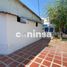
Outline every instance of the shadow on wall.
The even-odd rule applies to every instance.
[[[22,63],[24,66],[30,62],[37,54],[41,52],[41,50],[42,50],[46,47],[47,47],[50,41],[50,38],[45,38],[44,40],[44,38],[40,40],[29,45],[11,54],[6,57],[8,57],[16,61],[17,62]]]

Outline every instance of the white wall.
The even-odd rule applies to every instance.
[[[5,14],[6,17],[6,22],[4,20],[5,26],[3,27],[4,30],[3,32],[4,32],[4,34],[7,33],[3,38],[5,38],[5,40],[4,41],[2,41],[2,44],[3,42],[7,42],[8,44],[7,46],[6,43],[4,43],[4,46],[3,47],[8,47],[8,50],[7,50],[6,54],[9,54],[25,46],[27,46],[28,44],[35,42],[35,41],[39,40],[40,38],[23,38],[21,37],[21,38],[17,38],[16,35],[17,32],[20,32],[24,34],[25,33],[26,34],[27,32],[32,32],[34,28],[36,31],[39,31],[42,32],[42,25],[41,24],[38,25],[38,27],[36,27],[34,22],[28,21],[26,24],[21,23],[17,22],[17,17],[16,16],[10,15],[9,14]],[[3,55],[5,51],[4,52],[2,52]],[[1,24],[3,24],[4,25],[1,21]],[[1,26],[0,28],[2,28]],[[0,38],[1,40],[2,38]],[[4,18],[2,17],[2,18]],[[8,40],[6,41],[6,40]],[[6,27],[5,26],[6,26]],[[5,28],[4,28],[5,27]],[[1,29],[0,29],[1,30]],[[6,29],[6,30],[5,30]],[[2,35],[3,36],[3,35]],[[5,37],[6,37],[6,38]],[[1,49],[1,48],[0,48]],[[1,54],[1,53],[0,54]]]
[[[7,40],[7,36],[6,23],[6,15],[1,13],[0,14],[0,54],[6,54],[7,53],[8,45]]]

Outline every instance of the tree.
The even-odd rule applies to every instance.
[[[59,0],[55,3],[57,4],[48,8],[48,13],[51,24],[52,23],[56,25],[55,29],[56,27],[56,32],[59,32],[60,34],[60,39],[62,36],[62,30],[64,27],[65,25],[66,27],[67,21],[67,0]]]

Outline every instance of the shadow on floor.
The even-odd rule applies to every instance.
[[[50,38],[45,38],[45,39],[42,39],[38,41],[31,44],[23,48],[18,50],[19,50],[7,56],[4,56],[2,57],[2,60],[0,55],[0,61],[4,62],[6,64],[8,65],[9,64],[9,66],[12,66],[13,67],[12,65],[14,64],[15,65],[23,64],[24,65],[28,64],[37,54],[40,53],[42,49],[43,50],[44,48],[47,47],[50,41]],[[23,65],[22,67],[24,67]],[[6,58],[6,59],[5,59]],[[15,67],[15,66],[14,66]]]

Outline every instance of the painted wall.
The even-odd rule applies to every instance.
[[[0,26],[0,32],[2,27],[3,29],[2,33],[0,34],[1,37],[0,37],[0,40],[2,40],[3,46],[2,47],[0,42],[0,50],[1,50],[1,47],[6,49],[5,50],[7,50],[5,54],[9,54],[21,48],[28,45],[28,44],[32,43],[42,38],[23,38],[22,36],[21,38],[17,38],[16,35],[17,32],[21,32],[22,34],[26,34],[27,32],[33,32],[33,29],[35,29],[36,31],[38,31],[38,32],[42,32],[42,25],[41,24],[38,24],[38,27],[37,28],[35,22],[32,22],[32,21],[27,21],[27,23],[25,24],[17,22],[17,17],[16,16],[10,15],[9,14],[4,14],[4,15],[2,15],[1,19],[0,19],[0,21],[2,21],[2,22],[0,22],[0,25],[3,25],[3,27],[2,26]],[[1,53],[1,51],[0,51],[0,54],[4,54],[5,51],[2,51],[2,53]],[[5,19],[6,18],[6,21],[5,20],[3,21],[3,19]],[[5,18],[3,18],[4,16],[5,15]],[[5,33],[2,35],[2,33]],[[3,36],[3,35],[5,35]],[[8,48],[8,50],[7,49]],[[5,24],[4,24],[5,23]],[[7,40],[7,41],[6,41]],[[7,47],[7,48],[6,47]],[[4,50],[4,49],[3,49]]]
[[[0,14],[0,54],[6,54],[8,47],[7,39],[7,35],[6,22],[7,22],[6,19],[6,15],[1,13]]]
[[[27,9],[21,4],[20,4],[18,0],[0,0],[0,11],[4,11],[14,14],[21,16],[20,17],[24,16],[25,17],[29,17],[27,18],[32,19],[33,18],[35,20],[39,21],[41,20],[37,17],[31,12]]]

